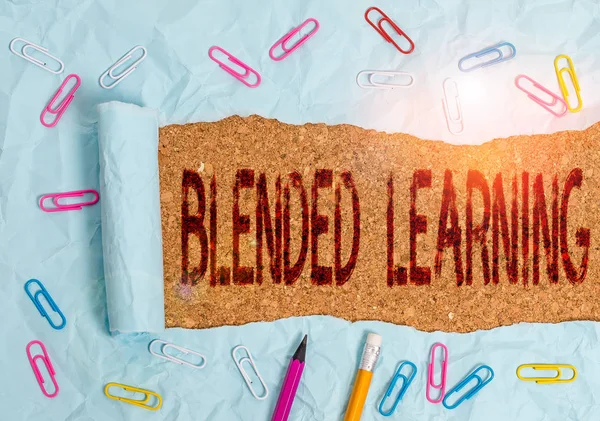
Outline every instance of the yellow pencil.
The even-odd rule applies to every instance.
[[[345,416],[343,421],[359,421],[361,416],[368,393],[373,374],[380,352],[382,340],[382,336],[372,333],[368,333],[367,340],[363,352],[360,366],[358,370],[353,388],[348,404]]]

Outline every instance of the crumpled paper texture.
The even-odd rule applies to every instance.
[[[99,105],[98,139],[100,163],[100,186],[103,236],[103,256],[108,318],[111,332],[129,333],[142,332],[161,332],[165,327],[162,245],[157,153],[158,143],[158,128],[155,110],[128,104],[112,102]]]
[[[269,418],[287,362],[304,332],[310,333],[308,364],[292,413],[295,420],[341,420],[367,329],[384,336],[384,349],[362,420],[381,419],[375,409],[399,360],[415,361],[420,371],[394,418],[406,420],[557,420],[595,420],[600,416],[596,386],[598,377],[598,324],[589,322],[552,325],[521,325],[465,335],[419,333],[412,329],[372,322],[352,324],[323,316],[201,331],[169,330],[161,337],[204,353],[210,361],[205,369],[196,372],[153,357],[147,352],[149,334],[109,336],[101,236],[101,205],[69,213],[43,214],[36,206],[41,194],[100,187],[96,104],[117,100],[158,109],[160,125],[220,119],[233,114],[258,114],[298,125],[307,122],[344,123],[457,143],[480,143],[500,136],[586,128],[600,117],[600,35],[600,9],[596,0],[417,1],[382,0],[376,3],[416,42],[416,51],[407,57],[396,52],[362,19],[369,2],[244,0],[214,1],[55,1],[13,0],[0,3],[0,35],[2,74],[0,88],[0,286],[1,418],[9,420],[143,420],[256,420]],[[495,369],[497,378],[476,397],[452,412],[424,400],[424,371],[430,344],[443,339],[450,348],[449,385],[453,385],[477,364],[487,363]],[[557,120],[512,86],[515,75],[523,72],[558,93],[552,61],[561,52],[572,56],[582,88],[584,111]],[[519,363],[558,362],[575,364],[581,375],[570,385],[548,386],[519,383],[513,371]],[[62,391],[55,400],[42,396],[26,358],[25,345],[35,338],[46,343]],[[166,398],[162,409],[155,414],[107,399],[101,390],[110,380],[155,390]],[[46,129],[38,122],[40,112],[68,73],[79,73],[84,83],[56,129]],[[230,350],[241,342],[249,347],[272,393],[267,401],[259,402],[252,399],[231,359]],[[515,60],[466,75],[457,71],[457,59],[501,40],[513,42],[519,51]],[[68,319],[66,329],[56,332],[41,318],[23,290],[23,284],[32,277],[42,280]],[[267,50],[279,37],[309,17],[318,17],[322,28],[307,44],[280,63],[270,61]],[[362,90],[355,85],[356,74],[364,69],[405,70],[415,73],[415,88],[382,92]],[[262,73],[264,83],[253,91],[230,77],[206,56],[213,44],[226,49]],[[19,36],[48,48],[66,63],[65,73],[55,76],[9,53],[8,43]],[[459,83],[466,127],[464,135],[455,138],[447,132],[441,106],[441,82],[450,75]],[[98,76],[138,43],[148,48],[148,58],[118,87],[107,92],[98,86]]]

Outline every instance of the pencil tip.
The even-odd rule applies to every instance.
[[[308,336],[309,335],[305,334],[302,341],[298,347],[292,358],[300,361],[303,362],[305,361],[306,349]]]

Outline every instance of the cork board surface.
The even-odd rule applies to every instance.
[[[203,328],[323,313],[351,320],[378,320],[407,325],[426,331],[436,330],[465,332],[522,322],[556,322],[570,320],[600,320],[600,266],[596,234],[599,228],[600,170],[600,122],[585,130],[498,139],[479,146],[455,146],[437,141],[422,140],[406,134],[388,134],[346,125],[309,124],[297,126],[255,116],[245,118],[234,116],[217,122],[167,126],[160,129],[159,158],[164,265],[165,310],[167,327]]]

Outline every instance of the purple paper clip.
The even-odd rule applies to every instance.
[[[289,32],[281,38],[270,48],[269,53],[270,58],[276,61],[282,60],[298,48],[310,38],[316,34],[320,27],[319,22],[313,18],[309,18],[300,25]],[[304,35],[289,48],[286,44],[289,40],[297,34],[305,27],[311,23],[315,23],[315,27],[308,33]],[[283,52],[280,56],[276,57],[273,52],[280,46]]]
[[[70,74],[65,79],[48,104],[41,113],[40,118],[41,123],[46,127],[51,128],[55,126],[61,118],[69,105],[74,98],[74,94],[81,85],[81,80],[79,76],[75,74]],[[67,96],[56,108],[52,108],[54,104],[71,78],[75,78],[76,83]],[[56,116],[53,122],[47,124],[44,120],[46,113],[54,114]]]
[[[59,392],[59,387],[55,377],[56,373],[53,367],[44,344],[38,340],[33,340],[26,346],[26,352],[37,381],[43,394],[49,398],[53,398],[57,396]],[[55,389],[53,393],[49,393],[44,386],[44,380],[39,368],[38,367],[36,361],[38,360],[42,360],[49,374]],[[34,344],[38,344],[43,352],[32,357],[30,349]]]
[[[563,99],[540,84],[528,76],[523,74],[520,74],[515,79],[515,83],[516,87],[527,94],[529,98],[548,111],[557,117],[561,117],[565,115],[568,111],[568,107],[566,103]],[[551,101],[547,101],[543,99],[531,92],[522,87],[519,83],[520,79],[524,79],[532,83],[534,87],[545,93],[553,99]],[[557,105],[557,104],[561,104],[563,111],[559,113],[551,108]]]
[[[261,82],[261,77],[259,73],[238,59],[222,48],[217,46],[214,46],[210,48],[208,53],[210,58],[217,63],[218,63],[221,68],[250,88],[254,88],[259,86]],[[246,72],[241,73],[233,69],[229,66],[218,59],[214,57],[213,52],[216,50],[226,55],[227,59],[231,62],[241,67]],[[256,76],[257,80],[254,84],[249,83],[247,79],[249,78],[252,73]]]
[[[57,193],[45,195],[40,198],[39,207],[45,212],[57,212],[75,210],[81,210],[83,206],[90,206],[96,204],[99,200],[99,193],[95,190],[81,190],[71,192]],[[88,202],[69,204],[62,204],[58,201],[62,199],[78,197],[83,197],[86,193],[90,193],[95,196],[93,200]],[[48,208],[44,206],[44,201],[48,199],[52,199],[53,208]]]

